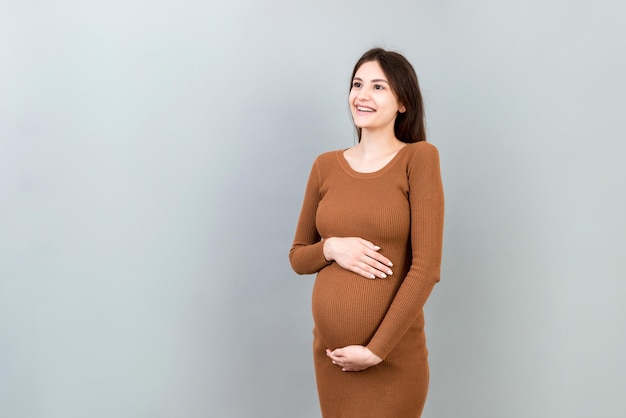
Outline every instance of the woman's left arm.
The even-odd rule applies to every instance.
[[[408,273],[400,287],[387,313],[367,347],[372,352],[383,359],[388,355],[415,321],[422,309],[434,286],[440,279],[440,268],[442,252],[444,208],[444,198],[440,170],[438,149],[428,142],[421,142],[411,160],[409,170],[409,194],[411,225],[412,262]]]

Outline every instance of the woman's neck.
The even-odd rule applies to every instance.
[[[406,144],[398,140],[394,135],[376,136],[369,133],[362,132],[361,140],[357,145],[343,152],[344,157],[352,168],[357,171],[364,173],[375,172],[381,169],[389,163],[394,157]]]
[[[384,155],[390,153],[396,152],[405,145],[405,144],[396,138],[394,132],[373,132],[362,130],[361,134],[361,138],[358,145],[354,147],[361,153],[368,155]]]

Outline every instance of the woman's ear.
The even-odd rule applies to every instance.
[[[399,109],[399,113],[405,113],[406,111],[406,107],[402,104],[400,104]]]

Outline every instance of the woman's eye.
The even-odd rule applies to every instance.
[[[384,86],[380,85],[376,84],[378,85],[374,85],[374,89],[379,90],[383,90],[384,88]]]
[[[353,82],[352,86],[355,88],[359,88],[361,87],[361,83],[359,82]]]

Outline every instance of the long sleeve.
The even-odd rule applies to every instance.
[[[410,234],[412,259],[410,268],[385,316],[368,345],[369,349],[380,357],[385,358],[400,340],[419,315],[435,284],[439,281],[442,250],[444,201],[439,162],[439,155],[436,147],[429,143],[422,143],[414,155],[408,168],[411,229]]]
[[[323,249],[324,242],[322,241],[316,226],[316,215],[318,206],[320,199],[320,178],[319,174],[318,161],[316,160],[311,170],[306,189],[302,207],[292,247],[289,253],[289,257],[291,265],[294,271],[299,274],[312,274],[317,272],[330,263],[324,258]]]

